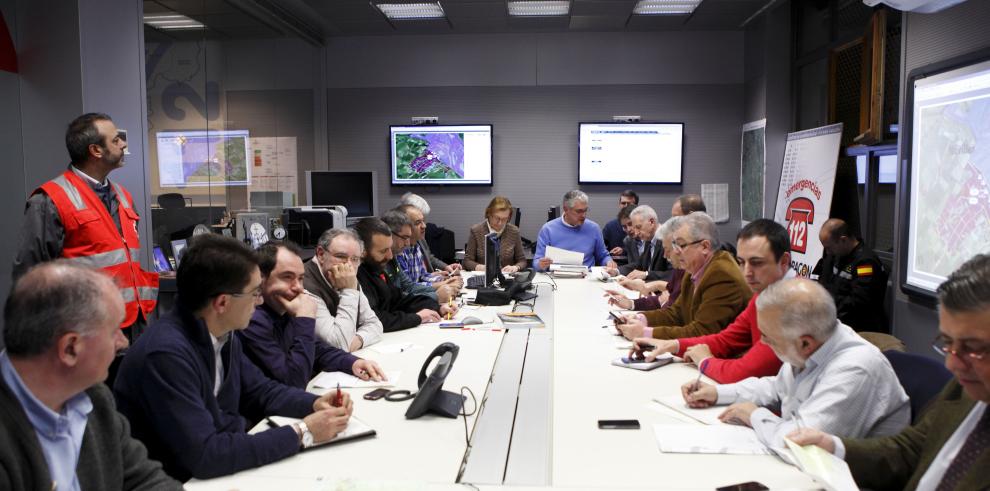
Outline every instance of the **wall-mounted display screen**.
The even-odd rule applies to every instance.
[[[682,183],[684,123],[579,123],[579,183],[585,184],[604,183]]]
[[[250,167],[247,157],[251,155],[248,130],[189,130],[158,132],[156,136],[158,161],[159,187],[212,186],[247,186],[250,182]]]
[[[312,206],[339,205],[346,207],[349,218],[376,216],[377,210],[375,203],[377,192],[376,175],[375,171],[306,171],[308,204]]]
[[[968,56],[944,65],[922,68],[911,73],[908,83],[911,119],[904,135],[911,148],[905,158],[909,165],[909,203],[901,203],[909,212],[905,238],[907,247],[901,246],[902,286],[909,291],[931,295],[950,273],[976,254],[990,252],[990,51],[976,56]]]
[[[492,185],[492,125],[433,125],[429,126],[390,126],[391,180],[392,185]]]

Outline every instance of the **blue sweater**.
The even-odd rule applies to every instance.
[[[287,426],[248,436],[245,429],[268,414],[302,418],[312,413],[316,396],[269,379],[243,354],[238,336],[230,336],[221,352],[225,368],[219,393],[214,397],[215,361],[212,341],[204,322],[179,306],[152,324],[130,349],[122,362],[114,386],[118,409],[130,422],[133,436],[146,444],[150,458],[161,461],[166,473],[182,481],[194,477],[203,479],[221,476],[264,465],[298,453],[300,446],[295,430]]]
[[[618,219],[613,219],[606,223],[602,230],[603,237],[606,249],[610,251],[616,247],[624,247],[624,241],[627,236]],[[625,251],[627,256],[629,251]]]
[[[584,259],[583,264],[588,267],[596,265],[604,265],[612,259],[605,247],[601,231],[596,223],[588,219],[579,227],[570,227],[564,224],[560,217],[544,224],[539,233],[536,249],[533,260],[533,268],[539,270],[539,260],[545,256],[545,250],[548,245],[573,251],[584,253]]]
[[[286,314],[279,315],[269,308],[265,303],[257,307],[247,329],[236,333],[242,344],[245,354],[266,376],[287,385],[304,389],[315,371],[340,371],[351,374],[353,363],[359,359],[343,350],[330,346],[323,341],[315,338],[315,319],[306,317],[294,318]]]

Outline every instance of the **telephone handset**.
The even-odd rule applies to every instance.
[[[456,418],[461,411],[466,398],[462,395],[442,390],[442,385],[458,355],[459,347],[453,343],[445,342],[436,347],[423,364],[418,379],[419,390],[405,414],[407,419],[415,419],[430,411],[445,417]],[[426,371],[433,360],[439,356],[440,359],[427,378]]]

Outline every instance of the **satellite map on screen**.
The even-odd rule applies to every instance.
[[[395,134],[396,177],[403,179],[446,179],[455,180],[464,179],[464,161],[465,153],[463,133],[422,133]]]
[[[920,272],[945,277],[966,260],[978,253],[987,251],[990,243],[990,187],[987,180],[990,176],[990,97],[985,96],[957,102],[921,107],[918,125],[919,151],[915,157],[917,194],[914,203],[925,203],[916,209],[914,269]]]
[[[191,131],[187,132],[158,133],[159,172],[161,184],[173,186],[238,185],[245,185],[249,183],[250,177],[247,157],[248,153],[248,131]]]

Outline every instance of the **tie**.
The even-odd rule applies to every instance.
[[[647,241],[644,246],[643,252],[641,257],[641,261],[642,271],[649,271],[652,263],[652,241]]]
[[[943,491],[955,489],[965,476],[980,455],[990,447],[990,409],[985,409],[983,415],[946,471],[935,491]]]

